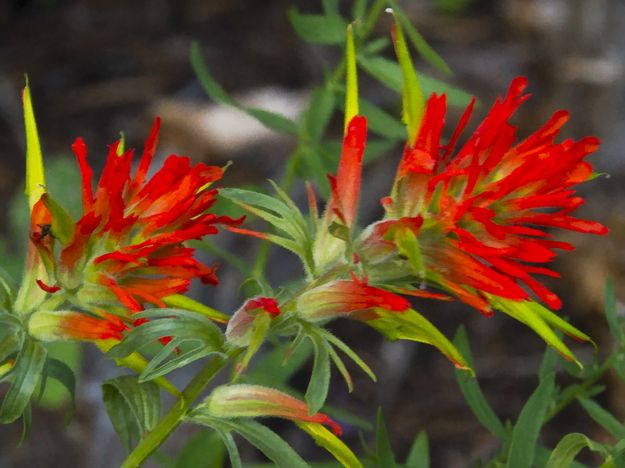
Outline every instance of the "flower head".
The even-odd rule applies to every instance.
[[[513,81],[506,97],[497,101],[486,117],[462,147],[454,153],[455,146],[472,113],[473,101],[464,114],[447,145],[440,143],[446,112],[446,95],[430,97],[416,139],[407,143],[399,166],[391,196],[382,200],[388,219],[369,229],[361,244],[365,251],[388,254],[389,246],[396,246],[414,236],[418,241],[421,280],[439,287],[486,314],[490,313],[488,294],[514,300],[529,299],[527,287],[548,306],[557,310],[561,304],[560,299],[537,280],[534,275],[559,276],[542,265],[554,259],[556,249],[572,250],[571,244],[554,240],[545,229],[554,227],[595,234],[606,234],[608,229],[599,223],[573,217],[570,213],[583,203],[583,199],[575,194],[574,186],[592,176],[592,167],[583,159],[599,147],[598,139],[590,136],[577,141],[569,139],[559,143],[554,140],[568,117],[567,111],[557,111],[546,124],[523,141],[516,143],[516,129],[509,121],[514,112],[529,97],[523,93],[528,81],[521,77]],[[405,228],[387,235],[389,222],[404,224]]]
[[[148,178],[148,173],[156,147],[160,122],[158,118],[147,141],[136,171],[131,173],[133,150],[120,152],[120,141],[112,144],[101,176],[94,191],[92,184],[93,171],[87,161],[87,147],[80,137],[72,146],[80,169],[82,181],[82,217],[75,223],[64,210],[45,193],[32,215],[42,219],[40,205],[44,205],[48,212],[45,226],[39,221],[30,236],[48,270],[48,283],[38,282],[40,287],[50,294],[60,290],[70,301],[92,312],[119,302],[131,312],[142,310],[144,302],[163,307],[163,298],[186,291],[192,279],[199,278],[203,283],[217,284],[216,268],[204,265],[194,258],[194,249],[186,246],[183,242],[216,233],[218,224],[238,224],[236,220],[208,213],[218,191],[210,186],[223,175],[221,168],[200,163],[193,165],[188,157],[170,155],[161,168]],[[57,241],[62,245],[55,251],[52,246]]]

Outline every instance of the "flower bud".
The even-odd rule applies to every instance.
[[[39,311],[34,313],[29,320],[28,327],[30,335],[42,341],[52,341],[72,339],[77,340],[100,340],[113,339],[120,340],[124,337],[122,333],[127,327],[120,317],[101,311],[101,317],[94,316],[79,312],[67,311]]]
[[[278,316],[280,312],[276,299],[265,297],[256,297],[245,302],[243,306],[236,311],[231,318],[228,323],[226,331],[226,337],[229,342],[238,346],[248,346],[252,337],[253,328],[256,320],[259,316],[265,314],[271,318]]]

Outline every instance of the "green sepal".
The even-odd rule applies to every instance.
[[[403,82],[402,91],[402,119],[407,128],[409,145],[415,144],[417,134],[425,108],[425,102],[424,98],[403,33],[399,20],[395,17],[394,33],[393,40],[397,57],[402,73]]]
[[[24,120],[26,139],[26,182],[25,193],[28,199],[31,212],[34,205],[45,191],[45,181],[43,161],[36,121],[33,108],[28,77],[25,75],[25,86],[22,93]]]
[[[380,332],[388,339],[392,341],[401,339],[424,343],[434,346],[446,356],[457,368],[465,370],[474,376],[474,372],[469,364],[463,356],[458,350],[433,324],[420,314],[412,309],[407,310],[404,312],[392,312],[381,309],[374,309],[379,318],[377,318],[364,322]]]
[[[330,431],[322,425],[317,423],[303,422],[296,422],[297,426],[312,437],[317,445],[325,449],[332,454],[335,459],[345,467],[354,468],[362,468],[362,465],[356,456],[349,447]]]
[[[531,328],[548,344],[554,348],[566,359],[575,363],[580,369],[584,369],[582,364],[556,334],[552,329],[551,326],[578,340],[593,343],[591,338],[562,319],[537,302],[529,300],[527,301],[517,301],[496,296],[488,295],[489,302],[495,308],[507,314]]]
[[[41,200],[50,212],[51,216],[51,231],[53,236],[64,246],[68,245],[73,239],[75,227],[75,222],[66,210],[51,197],[48,193],[44,193],[41,197]]]
[[[163,302],[169,307],[177,309],[183,309],[198,313],[216,322],[224,324],[228,322],[230,316],[213,308],[199,302],[186,296],[176,294],[163,298]]]
[[[246,350],[236,368],[237,375],[238,374],[242,373],[247,367],[250,361],[264,342],[266,336],[271,324],[272,318],[268,313],[260,311],[255,317],[250,331],[249,340]]]

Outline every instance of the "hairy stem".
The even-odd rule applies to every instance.
[[[208,383],[230,362],[240,353],[239,349],[229,353],[228,357],[217,357],[208,362],[202,370],[195,376],[184,390],[181,397],[172,407],[169,411],[159,422],[152,431],[145,435],[139,443],[122,464],[122,468],[134,468],[140,466],[169,436],[183,420],[193,403]]]

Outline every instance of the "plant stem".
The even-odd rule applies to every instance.
[[[569,405],[596,383],[614,364],[619,359],[620,354],[617,352],[608,357],[601,366],[598,367],[596,371],[579,385],[574,392],[572,392],[567,395],[552,408],[546,416],[543,424],[545,424],[558,414]]]
[[[216,374],[224,368],[240,351],[236,350],[228,354],[227,358],[221,357],[217,357],[207,363],[205,367],[195,376],[184,390],[181,397],[172,407],[169,411],[159,422],[152,431],[146,434],[135,448],[128,456],[121,466],[123,468],[134,468],[140,466],[169,436],[182,421],[186,415],[191,405],[197,398],[206,385],[214,378]]]

